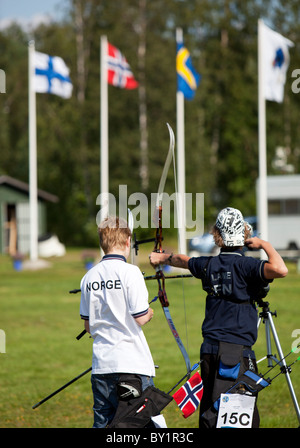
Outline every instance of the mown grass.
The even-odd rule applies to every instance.
[[[79,314],[80,294],[69,294],[69,290],[79,287],[80,281],[85,272],[79,249],[69,249],[65,257],[51,260],[51,267],[43,270],[18,272],[13,269],[10,257],[0,256],[0,307],[0,328],[6,333],[6,353],[0,353],[0,428],[90,428],[92,424],[92,396],[88,374],[36,409],[32,409],[33,405],[91,366],[92,340],[86,335],[78,342],[75,337],[84,329]],[[197,279],[168,280],[167,287],[171,313],[179,334],[188,350],[192,365],[198,361],[201,341],[201,325],[204,317],[205,296]],[[155,362],[158,366],[155,382],[156,386],[167,393],[185,373],[184,361],[166,322],[158,300],[152,306],[155,312],[153,320],[144,328]],[[273,318],[283,351],[288,354],[295,339],[291,333],[297,329],[300,337],[299,299],[300,295],[300,276],[294,264],[289,263],[289,277],[274,282],[268,297],[272,311],[277,310],[278,317]],[[286,428],[299,426],[284,375],[280,375],[271,386],[259,394],[259,406],[261,417],[261,428]],[[198,412],[187,419],[183,418],[178,407],[173,401],[163,411],[169,428],[197,428]],[[266,339],[262,323],[255,348],[258,360],[266,354]],[[294,366],[291,377],[296,396],[300,398],[300,363]],[[141,250],[137,263],[147,274],[153,272],[147,261],[147,252]],[[153,298],[157,292],[156,281],[148,281],[149,299]],[[260,365],[260,371],[265,372],[268,368],[265,363]]]

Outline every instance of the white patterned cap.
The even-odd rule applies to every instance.
[[[239,210],[229,207],[227,207],[220,211],[217,218],[216,222],[216,226],[220,232],[222,238],[225,246],[231,247],[238,246],[244,246],[245,232],[245,222],[242,214]]]

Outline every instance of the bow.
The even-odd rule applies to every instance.
[[[170,143],[167,157],[161,178],[157,195],[155,215],[156,230],[155,238],[151,238],[139,241],[136,240],[136,236],[134,234],[134,246],[136,254],[137,254],[139,244],[154,241],[155,243],[153,251],[163,253],[162,244],[163,239],[162,222],[162,200],[164,188],[168,172],[172,159],[173,159],[175,165],[174,151],[175,141],[173,130],[167,122],[170,138]],[[165,278],[163,271],[163,266],[157,266],[155,275],[144,278],[147,279],[157,279],[158,285],[158,296],[153,299],[152,301],[159,299],[165,316],[170,329],[181,352],[184,358],[188,375],[191,370],[191,365],[189,357],[175,326],[169,309],[169,303],[165,287]],[[171,279],[178,276],[170,276]]]

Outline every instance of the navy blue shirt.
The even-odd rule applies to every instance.
[[[204,338],[249,346],[253,345],[257,338],[257,310],[254,302],[257,298],[257,293],[260,288],[266,285],[273,280],[266,280],[263,273],[264,264],[267,261],[244,256],[242,250],[228,251],[222,250],[218,256],[212,257],[197,257],[189,259],[189,269],[193,276],[202,280],[202,287],[207,292],[205,316],[202,327],[202,333]]]

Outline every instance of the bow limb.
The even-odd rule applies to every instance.
[[[162,175],[160,181],[158,191],[157,202],[157,206],[161,205],[162,201],[162,195],[164,191],[166,181],[168,173],[172,159],[175,160],[174,152],[175,146],[175,138],[174,133],[170,125],[167,122],[167,125],[169,132],[170,141],[169,148]]]
[[[181,352],[184,359],[186,365],[187,373],[189,374],[191,370],[191,365],[188,353],[187,352],[176,328],[170,313],[169,307],[169,303],[166,292],[165,287],[165,278],[163,273],[162,268],[159,267],[156,272],[156,276],[158,283],[158,297],[162,306],[163,311],[168,324],[174,338]]]
[[[156,207],[156,234],[154,251],[162,253],[162,242],[163,238],[162,233],[162,197],[168,172],[172,159],[175,160],[174,155],[175,140],[173,131],[167,122],[170,138],[170,142],[169,149],[160,182],[157,196]],[[185,361],[187,372],[189,374],[191,370],[191,365],[189,357],[175,326],[169,309],[169,303],[165,287],[165,277],[163,272],[163,268],[160,264],[156,269],[156,278],[158,282],[158,297],[162,306],[168,325],[183,356]]]
[[[191,365],[188,353],[187,352],[177,330],[173,321],[169,308],[169,303],[166,292],[165,287],[165,278],[163,272],[162,267],[159,266],[156,271],[156,278],[158,282],[158,296],[166,319],[172,334],[181,352],[184,359],[186,365],[187,373],[189,374],[191,370]]]

